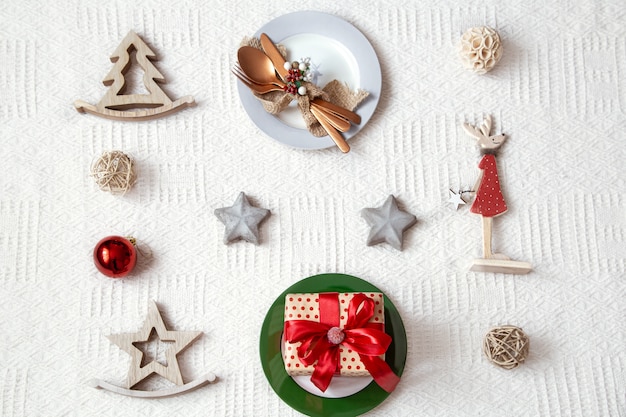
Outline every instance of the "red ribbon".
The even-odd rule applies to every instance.
[[[327,389],[339,363],[339,346],[350,349],[358,354],[362,363],[378,385],[389,393],[394,390],[400,379],[379,356],[385,353],[392,340],[390,336],[376,328],[376,323],[367,323],[374,314],[375,304],[372,299],[361,293],[354,295],[349,304],[347,323],[343,329],[344,339],[338,344],[332,344],[327,336],[330,329],[339,325],[339,308],[338,293],[320,293],[319,297],[320,323],[304,320],[290,320],[285,323],[285,339],[291,343],[300,343],[297,350],[299,360],[306,366],[316,365],[310,380],[323,392]]]

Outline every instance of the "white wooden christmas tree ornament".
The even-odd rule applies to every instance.
[[[126,396],[148,398],[159,398],[176,395],[196,389],[215,381],[217,377],[211,373],[185,384],[183,380],[177,359],[177,355],[187,348],[197,339],[201,336],[202,332],[196,331],[181,331],[167,330],[156,304],[151,302],[148,315],[145,320],[142,329],[134,333],[128,333],[116,334],[108,336],[109,340],[131,355],[131,360],[126,387],[120,387],[98,379],[92,380],[90,385]],[[162,342],[168,342],[169,346],[165,352],[166,364],[161,363],[155,358],[151,361],[145,361],[144,352],[137,346],[149,341],[154,332]],[[151,391],[136,390],[132,388],[152,374],[157,374],[172,382],[176,386],[166,389]]]
[[[165,83],[165,78],[153,64],[151,60],[156,60],[156,55],[141,38],[131,30],[116,49],[110,58],[114,65],[104,79],[103,84],[109,87],[108,91],[96,105],[89,104],[81,100],[74,101],[75,108],[82,113],[90,113],[107,119],[140,121],[153,119],[174,113],[188,107],[195,105],[193,96],[188,96],[172,101],[164,91],[159,87],[158,83]],[[137,62],[144,72],[143,82],[148,94],[126,94],[126,75],[131,66],[131,51],[136,51]]]

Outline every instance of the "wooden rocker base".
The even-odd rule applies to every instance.
[[[139,121],[150,120],[174,113],[184,109],[196,105],[193,96],[186,96],[173,102],[165,104],[159,107],[146,109],[122,111],[105,108],[100,108],[96,106],[80,100],[75,101],[74,105],[77,111],[81,113],[89,113],[101,117],[114,120],[128,120]]]
[[[210,373],[201,378],[197,379],[186,384],[167,389],[152,391],[134,390],[120,387],[98,379],[94,379],[90,381],[90,385],[94,388],[107,390],[122,395],[140,398],[160,398],[172,396],[188,392],[199,388],[211,383],[215,382],[217,378],[214,374]]]
[[[526,274],[532,270],[532,265],[527,262],[508,260],[478,258],[480,259],[474,259],[471,266],[470,271],[477,272],[499,273],[510,274],[517,274],[519,275]]]

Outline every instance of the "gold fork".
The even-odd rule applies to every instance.
[[[234,70],[230,70],[245,86],[254,91],[260,94],[264,94],[268,93],[272,91],[284,91],[283,88],[276,86],[272,84],[257,84],[246,78],[242,75]]]

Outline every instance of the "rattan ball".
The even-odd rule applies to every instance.
[[[120,151],[105,152],[93,162],[90,175],[94,178],[96,183],[101,190],[109,192],[116,195],[123,195],[132,187],[136,180],[136,176],[134,168],[134,163],[131,157]]]
[[[483,350],[488,359],[493,363],[505,369],[514,369],[524,362],[529,352],[529,339],[522,329],[515,326],[506,325],[492,328],[485,336],[483,346]]]
[[[501,40],[499,34],[491,27],[476,27],[469,29],[462,35],[459,54],[465,68],[469,69],[479,74],[483,74],[491,70],[500,61],[503,51]]]

